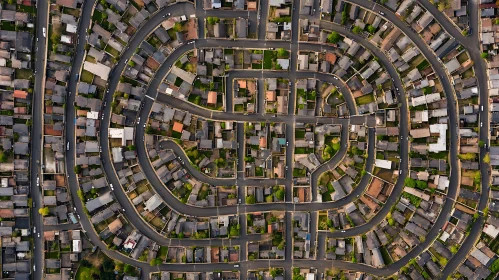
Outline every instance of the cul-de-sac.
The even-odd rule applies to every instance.
[[[499,1],[493,0],[0,0],[0,279],[31,280],[373,280],[499,279]]]

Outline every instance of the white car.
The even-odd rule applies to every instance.
[[[114,188],[112,184],[110,184],[110,187],[113,192],[114,190]]]
[[[286,145],[287,146],[289,146],[289,142],[287,140]]]
[[[137,124],[140,123],[140,117],[138,117],[137,120]]]
[[[482,104],[481,109],[482,113],[483,112],[483,108],[484,109]]]
[[[67,143],[67,151],[69,151],[70,147],[70,143],[68,141]]]
[[[480,125],[480,127],[483,127],[483,122],[481,122]]]
[[[40,238],[40,233],[38,233],[38,238]]]
[[[379,12],[380,15],[385,15],[384,12],[380,11]]]
[[[44,27],[42,29],[44,39],[46,36],[46,28]]]
[[[340,232],[344,233],[347,231],[343,230]]]
[[[39,177],[37,177],[37,185],[39,188]]]
[[[33,227],[33,233],[36,233],[36,227]]]

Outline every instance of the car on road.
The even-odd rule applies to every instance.
[[[289,142],[287,140],[286,145],[287,146],[289,146]]]
[[[39,181],[39,177],[37,175],[37,186],[39,187],[40,186]]]
[[[381,11],[379,11],[380,16],[381,15],[385,15],[385,13]]]
[[[124,208],[122,209],[124,213],[125,212],[126,212]]]
[[[241,204],[242,202],[241,198],[238,199],[238,204]]]
[[[140,122],[140,117],[138,117],[137,120],[137,124],[141,123]]]
[[[481,106],[481,110],[483,113],[483,109],[484,109],[482,104]]]
[[[334,76],[333,77],[335,80],[339,80],[338,77]]]
[[[70,143],[68,141],[67,143],[67,151],[69,151],[70,147]]]
[[[38,238],[40,238],[40,233],[38,233]]]
[[[234,267],[235,268],[239,268],[239,264],[235,264]]]
[[[343,230],[340,232],[344,233],[347,231]]]
[[[99,150],[101,154],[102,152],[102,147],[99,147]]]
[[[43,36],[45,39],[46,35],[46,29],[44,26],[42,29]]]
[[[36,227],[33,227],[33,233],[36,233]]]
[[[114,188],[112,184],[110,184],[110,187],[113,192],[114,190]]]
[[[480,125],[480,127],[483,127],[483,122],[481,122]]]
[[[35,273],[36,269],[36,265],[33,265],[33,270]]]
[[[285,170],[288,170],[288,166],[287,167],[286,165]]]

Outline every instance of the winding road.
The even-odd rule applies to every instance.
[[[349,123],[365,121],[365,116],[354,116],[351,109],[356,107],[351,94],[346,94],[344,85],[326,74],[296,71],[296,58],[292,59],[290,75],[295,79],[315,77],[335,84],[343,93],[352,116],[348,118],[338,118],[294,116],[294,106],[289,106],[292,113],[275,117],[263,114],[244,115],[233,113],[211,111],[157,92],[159,85],[171,67],[181,55],[194,48],[207,48],[220,47],[245,48],[249,43],[243,39],[237,41],[205,39],[201,36],[194,44],[186,44],[177,48],[160,67],[148,87],[146,95],[160,102],[208,119],[221,120],[236,120],[240,132],[241,123],[247,121],[262,121],[285,122],[289,139],[294,139],[293,122],[312,123],[334,123],[342,125],[342,143],[348,135]],[[315,211],[341,207],[352,201],[365,190],[372,176],[366,173],[354,191],[344,198],[335,202],[291,204],[287,202],[281,203],[204,208],[184,205],[160,181],[150,163],[144,141],[144,123],[148,118],[153,102],[150,98],[144,98],[145,105],[139,114],[141,121],[137,126],[135,138],[139,163],[151,185],[171,209],[183,214],[202,217],[273,210],[292,211]],[[364,38],[329,22],[320,21],[321,28],[333,30],[357,41],[377,57],[386,70],[394,80],[394,86],[401,89],[400,108],[400,149],[402,174],[398,179],[391,196],[379,212],[368,223],[341,232],[327,233],[327,236],[338,238],[363,234],[383,220],[402,192],[405,177],[408,173],[409,160],[408,156],[409,146],[407,138],[409,126],[409,111],[403,85],[395,68],[381,51]],[[150,272],[161,270],[183,271],[233,270],[233,264],[165,264],[153,267],[108,249],[98,236],[84,210],[84,206],[76,195],[79,188],[77,177],[73,169],[75,161],[75,129],[72,121],[75,116],[74,106],[66,106],[66,137],[71,146],[66,158],[69,184],[75,206],[81,218],[81,224],[88,238],[105,253],[118,260],[142,268],[142,279],[147,279]],[[249,241],[258,241],[259,236],[246,235],[245,229],[240,238],[232,239],[193,240],[169,239],[149,226],[136,211],[119,182],[109,152],[108,132],[111,112],[109,106],[104,108],[100,142],[102,149],[103,167],[109,182],[115,186],[114,195],[123,208],[129,221],[144,235],[161,245],[199,246],[236,244],[242,246]],[[398,271],[431,244],[448,218],[454,205],[452,199],[447,199],[425,242],[415,248],[399,261],[380,269],[361,264],[338,261],[306,260],[291,260],[291,234],[287,234],[286,261],[276,260],[241,261],[241,270],[277,266],[289,269],[293,266],[313,266],[323,270],[332,267],[361,271],[380,276],[388,276]],[[454,93],[452,86],[442,65],[420,37],[416,34],[390,11],[382,6],[364,0],[351,0],[349,1],[367,9],[384,12],[384,16],[404,32],[422,52],[440,78],[448,100],[450,140],[449,161],[451,166],[450,183],[447,196],[455,200],[458,191],[460,171],[457,156],[458,142],[457,116]],[[108,87],[110,93],[115,92],[122,72],[126,67],[126,62],[145,38],[164,20],[163,16],[169,13],[173,15],[195,14],[201,19],[211,13],[215,16],[216,11],[205,11],[199,6],[195,9],[191,3],[183,2],[164,8],[148,19],[132,39],[113,70]],[[297,42],[298,34],[297,21],[293,21],[293,38],[292,42],[278,41],[264,41],[265,32],[261,32],[263,24],[258,24],[258,40],[251,40],[251,48],[286,48],[297,54],[298,49],[316,51],[333,50],[333,47],[310,43]],[[481,229],[484,217],[480,217],[460,250],[451,260],[444,273],[452,272],[462,260],[463,254],[468,252]],[[78,81],[77,77],[84,59],[84,44],[79,44],[71,73],[68,91],[75,93]],[[219,179],[206,177],[189,164],[184,167],[197,179],[215,185],[235,185],[237,179]],[[348,150],[343,144],[339,152],[328,162],[312,173],[313,191],[318,175],[339,163]],[[83,39],[89,26],[95,0],[84,2],[79,34]],[[368,138],[370,148],[366,162],[366,170],[373,170],[375,139],[375,129],[370,127]],[[261,72],[251,71],[230,71],[231,77],[261,77]],[[173,142],[166,141],[166,148],[171,149],[188,163],[188,159],[180,147]],[[479,207],[482,211],[488,203],[488,183],[484,187]],[[488,115],[483,113],[481,117],[487,125],[480,133],[480,140],[488,139]],[[290,194],[292,167],[281,182],[287,186],[287,199]],[[265,180],[237,178],[239,184],[263,184]],[[264,77],[278,77],[283,74],[278,72],[264,72]],[[288,212],[286,218],[287,233],[291,232],[291,218]],[[481,93],[480,102],[487,109],[488,98]],[[480,88],[486,90],[486,78],[479,77]],[[112,94],[106,94],[105,103],[112,104]],[[452,35],[457,31],[453,25],[451,33],[446,24],[441,24]],[[68,96],[67,104],[73,104],[75,94]],[[482,164],[481,168],[487,175],[487,166]],[[290,103],[294,104],[294,92],[290,97]],[[482,182],[488,182],[488,176],[482,176]],[[298,18],[298,11],[293,11],[293,16]],[[487,152],[481,148],[481,158]],[[286,273],[286,279],[291,279],[291,273]],[[485,63],[475,62],[481,68]],[[286,160],[293,159],[288,152]],[[241,280],[247,276],[241,273]]]

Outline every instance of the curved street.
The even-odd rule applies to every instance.
[[[211,111],[157,92],[159,85],[169,69],[182,54],[195,48],[211,48],[219,46],[237,48],[246,48],[248,43],[243,40],[234,41],[206,39],[200,38],[193,44],[185,44],[177,48],[160,67],[147,90],[146,95],[160,102],[205,118],[219,120],[285,122],[289,127],[293,122],[314,123],[333,123],[342,125],[342,146],[335,156],[312,173],[312,189],[316,192],[317,176],[340,163],[348,149],[343,143],[347,142],[349,124],[353,121],[361,121],[365,116],[355,116],[355,101],[343,83],[326,74],[294,70],[297,61],[292,59],[290,77],[296,79],[313,77],[330,82],[338,87],[344,96],[351,115],[349,118],[308,117],[280,115],[276,117],[261,114],[245,115],[235,113]],[[447,196],[453,199],[446,200],[439,216],[425,241],[398,261],[381,269],[359,264],[340,261],[306,260],[293,260],[295,265],[312,266],[323,269],[331,267],[361,271],[381,276],[388,276],[398,271],[431,244],[450,215],[458,191],[460,171],[457,155],[458,143],[457,113],[453,88],[442,65],[421,38],[388,9],[374,3],[361,0],[348,0],[353,3],[376,12],[383,11],[385,17],[403,31],[421,51],[437,73],[447,95],[450,127],[449,162],[451,166],[450,184]],[[139,114],[141,120],[136,129],[137,156],[142,170],[155,190],[172,210],[187,215],[203,217],[237,213],[242,214],[251,212],[276,210],[315,211],[341,207],[352,201],[365,190],[371,179],[371,174],[366,174],[352,193],[335,202],[293,204],[288,202],[268,204],[231,206],[212,208],[201,208],[183,204],[162,184],[151,165],[143,142],[145,130],[143,124],[148,118],[153,102],[150,98],[144,98],[145,105]],[[408,122],[409,111],[403,85],[395,68],[381,51],[364,38],[330,22],[321,21],[320,26],[354,39],[376,56],[394,80],[394,85],[401,89],[400,108],[400,149],[402,173],[394,187],[392,194],[378,213],[365,224],[341,232],[327,233],[329,237],[339,238],[363,234],[382,221],[401,195],[409,165]],[[161,270],[180,271],[233,270],[233,264],[163,264],[155,268],[108,249],[98,236],[84,210],[84,206],[76,194],[79,189],[78,179],[73,169],[75,165],[75,129],[73,121],[75,114],[75,106],[66,106],[66,138],[70,145],[66,158],[69,185],[75,206],[81,218],[81,224],[91,242],[112,258],[142,268],[142,279],[147,279],[150,272]],[[120,75],[126,66],[126,62],[146,37],[163,21],[166,14],[178,15],[200,13],[191,3],[183,2],[164,8],[152,16],[132,38],[112,72],[108,87],[110,93],[115,91],[119,82]],[[123,208],[129,221],[143,234],[158,244],[167,245],[198,246],[223,244],[228,241],[223,239],[195,240],[169,239],[152,229],[135,210],[122,187],[115,187],[114,195]],[[108,134],[111,113],[109,105],[104,111],[104,119],[99,140],[103,151],[103,168],[109,182],[115,186],[120,186],[109,152]],[[214,185],[236,185],[236,179],[219,179],[207,177],[199,172],[191,165],[182,149],[175,142],[167,141],[163,144],[183,158],[186,163],[185,167],[196,179]],[[445,269],[444,275],[454,271],[466,255],[480,233],[484,218],[480,217],[462,247]],[[286,261],[279,260],[242,262],[240,269],[280,266],[291,270],[291,243],[286,246]],[[298,27],[293,28],[293,42],[276,41],[268,42],[261,38],[251,41],[252,48],[283,48],[297,51],[298,45],[296,40]],[[67,91],[76,93],[79,73],[84,59],[84,44],[78,44]],[[472,58],[476,59],[480,54],[472,41],[462,36],[448,20],[438,20],[447,31],[469,49]],[[83,39],[89,26],[95,0],[84,2],[78,33]],[[288,187],[292,185],[292,169],[280,181],[237,178],[238,185],[267,184],[284,184]],[[478,209],[483,210],[488,203],[488,165],[481,163],[483,189]],[[375,155],[375,129],[369,128],[369,150],[365,169],[372,172]],[[280,72],[232,71],[230,77],[279,77]],[[486,75],[478,77],[481,91],[480,104],[488,108],[487,83]],[[334,49],[329,46],[300,42],[299,49],[318,51]],[[244,230],[240,238],[231,239],[231,244],[244,245],[247,241],[258,240],[259,236],[248,236]],[[35,241],[36,266],[43,266],[42,242]],[[488,141],[488,113],[482,113],[481,118],[487,124],[480,132],[480,139]],[[41,230],[41,217],[33,210],[35,225]],[[484,61],[479,58],[474,64],[485,70]],[[39,59],[36,67],[42,73],[45,65]],[[111,105],[113,95],[107,93],[104,101]],[[32,135],[34,149],[38,140],[35,128]],[[74,104],[75,94],[68,96],[67,103]],[[35,89],[43,90],[37,75]],[[32,167],[32,183],[38,172]],[[38,269],[34,279],[42,279],[41,273]],[[482,159],[487,151],[483,147],[480,151]],[[286,279],[291,279],[291,273],[286,273]],[[34,119],[34,128],[39,120]],[[241,274],[241,279],[245,279],[246,275]],[[32,152],[34,160],[36,150]],[[37,109],[34,105],[34,116]]]

